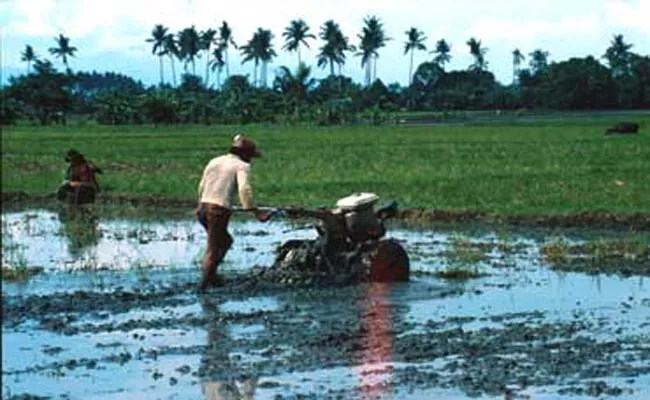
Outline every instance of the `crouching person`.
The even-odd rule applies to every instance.
[[[236,135],[233,140],[228,154],[222,155],[210,160],[204,170],[198,188],[199,204],[196,211],[198,220],[207,232],[207,247],[202,266],[202,279],[198,289],[203,293],[209,285],[221,285],[221,280],[217,275],[217,269],[234,241],[228,230],[228,226],[232,212],[232,200],[237,190],[240,202],[243,209],[252,211],[260,221],[267,221],[266,214],[254,207],[251,183],[251,159],[262,156],[257,144],[251,139],[241,135]]]
[[[74,149],[70,149],[65,156],[65,161],[69,164],[66,170],[63,183],[59,187],[57,191],[57,198],[62,201],[72,204],[85,204],[94,202],[97,194],[100,190],[97,175],[102,173],[101,169],[96,166],[85,158],[81,153]]]

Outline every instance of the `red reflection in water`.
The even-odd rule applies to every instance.
[[[391,375],[393,370],[392,359],[393,334],[391,305],[389,301],[390,288],[389,284],[370,284],[361,305],[361,334],[356,347],[355,358],[358,366],[356,370],[359,380],[358,392],[361,398],[379,398],[392,393]]]

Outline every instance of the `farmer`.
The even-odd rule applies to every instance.
[[[221,283],[217,275],[217,268],[233,243],[233,239],[227,230],[232,211],[232,200],[237,189],[242,209],[252,211],[258,220],[265,222],[269,217],[267,213],[261,211],[254,207],[251,184],[251,159],[262,156],[257,145],[252,139],[238,134],[233,139],[229,153],[212,159],[205,168],[198,189],[199,204],[196,211],[198,220],[207,232],[207,247],[202,266],[202,279],[198,290],[203,293],[209,285],[217,285]]]
[[[57,191],[57,198],[62,201],[66,201],[73,204],[81,204],[94,202],[96,193],[100,190],[96,175],[102,173],[102,170],[86,159],[81,153],[74,149],[69,149],[65,156],[65,161],[69,164],[64,177],[64,181],[59,187]]]

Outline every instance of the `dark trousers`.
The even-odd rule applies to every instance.
[[[198,220],[207,232],[207,247],[204,259],[202,265],[203,276],[202,283],[203,288],[212,283],[215,283],[217,267],[222,261],[234,241],[227,229],[232,212],[228,209],[214,204],[202,203],[197,215]]]
[[[85,183],[77,187],[73,187],[68,183],[67,183],[60,186],[57,190],[57,198],[59,201],[66,202],[70,204],[86,204],[93,203],[95,200],[97,189],[91,184],[87,184]]]

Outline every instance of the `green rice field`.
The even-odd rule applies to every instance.
[[[501,215],[540,214],[570,214],[583,212],[650,213],[650,114],[639,113],[632,117],[642,125],[639,135],[603,136],[603,130],[619,121],[621,116],[585,118],[573,116],[473,124],[452,124],[321,127],[255,126],[173,126],[167,127],[133,126],[122,127],[80,126],[55,127],[23,126],[4,128],[2,132],[2,193],[22,191],[34,195],[52,194],[61,180],[65,165],[62,154],[70,147],[78,149],[105,171],[100,178],[103,189],[101,196],[106,199],[116,195],[191,201],[196,198],[197,185],[204,166],[211,158],[227,151],[231,137],[238,133],[250,135],[259,142],[265,156],[253,163],[254,187],[257,203],[267,205],[285,205],[330,206],[339,198],[358,191],[372,191],[384,198],[396,199],[403,208],[419,208],[455,211],[475,211]]]

